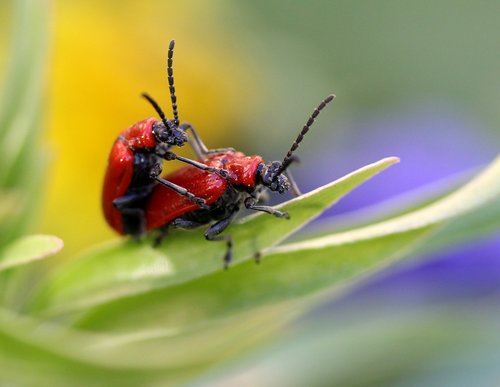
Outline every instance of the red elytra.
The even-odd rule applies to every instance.
[[[149,101],[161,119],[150,118],[140,121],[121,132],[114,143],[109,156],[102,194],[102,207],[105,219],[112,228],[121,234],[130,234],[138,238],[146,231],[144,213],[144,204],[156,183],[165,185],[178,194],[187,196],[199,207],[204,207],[204,202],[181,187],[159,177],[162,169],[163,160],[178,160],[201,169],[219,173],[224,175],[225,171],[217,171],[193,160],[175,155],[170,149],[175,146],[182,146],[189,140],[185,130],[191,130],[194,138],[191,145],[195,151],[202,150],[204,146],[192,125],[187,123],[179,124],[172,66],[173,51],[175,43],[172,39],[169,46],[167,68],[167,74],[173,113],[173,119],[168,120],[160,107],[149,95],[142,93],[143,97]]]
[[[153,134],[153,125],[159,121],[155,118],[150,118],[141,121],[122,131],[114,143],[108,159],[108,165],[104,179],[102,195],[102,207],[105,218],[109,225],[119,233],[123,235],[122,213],[112,204],[115,199],[122,197],[126,194],[130,187],[134,173],[134,154],[138,151],[144,151],[154,149],[156,145],[156,140]]]
[[[203,198],[209,207],[222,197],[230,185],[243,190],[251,190],[255,188],[256,184],[257,169],[263,162],[262,156],[247,156],[240,152],[230,150],[222,153],[211,154],[202,162],[208,166],[223,169],[229,172],[229,178],[224,178],[217,174],[207,172],[191,166],[184,167],[163,177],[171,182],[183,187],[198,197]],[[186,198],[166,187],[158,184],[154,188],[147,202],[145,209],[146,224],[147,230],[153,230],[169,224],[173,220],[191,212],[200,210],[198,206]]]

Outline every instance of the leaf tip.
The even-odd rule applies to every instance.
[[[396,156],[392,156],[390,157],[384,158],[382,161],[387,163],[391,165],[396,164],[400,162],[400,158]]]
[[[46,258],[55,254],[62,250],[64,246],[63,240],[53,235],[35,234],[22,237],[14,241],[0,252],[0,271]]]

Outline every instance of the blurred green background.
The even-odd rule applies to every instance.
[[[500,5],[498,1],[325,1],[131,1],[53,1],[52,6],[52,39],[48,54],[47,96],[44,107],[44,145],[48,152],[49,171],[40,190],[43,203],[40,214],[34,214],[35,230],[60,236],[65,241],[67,254],[113,236],[99,212],[101,183],[110,147],[120,130],[155,113],[138,95],[145,90],[159,100],[169,114],[165,69],[166,51],[169,39],[177,39],[174,67],[181,119],[194,124],[210,147],[234,146],[246,152],[263,154],[267,158],[281,158],[314,106],[328,93],[335,92],[337,100],[321,119],[300,149],[302,165],[295,169],[299,182],[308,190],[378,158],[395,154],[403,159],[401,166],[390,171],[382,180],[366,185],[339,205],[337,212],[349,211],[491,160],[500,146],[499,124],[500,50],[499,43]],[[3,70],[9,61],[6,55],[11,25],[12,3],[3,1],[0,7],[0,65]]]

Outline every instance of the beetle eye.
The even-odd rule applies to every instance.
[[[162,142],[165,142],[167,138],[168,132],[167,128],[163,122],[159,121],[158,121],[154,124],[153,129],[153,133],[157,139],[158,140]]]

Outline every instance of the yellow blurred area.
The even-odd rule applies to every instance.
[[[174,72],[181,121],[191,122],[201,133],[209,145],[218,146],[229,145],[222,139],[223,131],[239,120],[248,108],[231,102],[243,87],[247,93],[252,93],[250,78],[242,62],[234,58],[228,50],[217,44],[217,34],[225,33],[216,27],[222,23],[223,15],[218,2],[168,2],[158,1],[136,2],[64,1],[55,1],[54,42],[50,62],[48,106],[48,130],[44,143],[48,145],[50,157],[39,231],[54,234],[65,239],[66,253],[74,252],[87,245],[114,237],[114,233],[110,230],[102,217],[100,203],[101,185],[111,145],[120,131],[138,121],[156,115],[152,108],[139,94],[145,90],[158,100],[168,117],[171,113],[166,74],[166,57],[169,40],[175,37]]]

